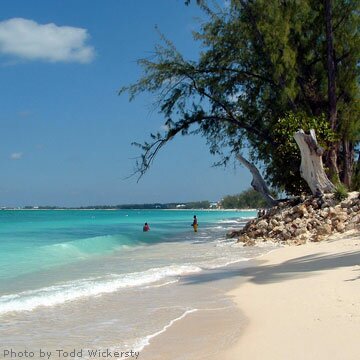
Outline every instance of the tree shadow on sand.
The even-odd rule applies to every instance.
[[[316,275],[317,273],[325,270],[334,269],[342,267],[360,266],[360,251],[354,251],[350,252],[344,252],[336,254],[330,254],[318,253],[300,257],[283,262],[279,264],[274,264],[266,265],[264,261],[258,260],[257,265],[239,269],[232,269],[212,270],[183,279],[185,284],[197,284],[233,278],[244,278],[248,281],[259,284],[274,283],[296,278],[302,278]],[[346,281],[359,280],[360,276]]]
[[[345,280],[346,281],[351,281],[360,280],[360,274],[357,276],[356,276],[353,278]],[[359,272],[360,270],[360,264],[358,264],[358,265],[359,268],[357,269],[352,270],[355,271]]]

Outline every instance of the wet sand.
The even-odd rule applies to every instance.
[[[141,352],[141,359],[182,359],[186,360],[221,359],[229,360],[246,359],[260,360],[307,359],[355,360],[359,358],[360,308],[360,233],[348,233],[339,235],[321,243],[312,243],[296,247],[285,247],[262,256],[245,268],[232,267],[215,271],[210,274],[200,274],[188,279],[193,284],[213,284],[215,288],[222,284],[234,288],[225,295],[237,305],[233,308],[213,311],[197,311],[172,324],[163,334],[149,340],[150,344]]]

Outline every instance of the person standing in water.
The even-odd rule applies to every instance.
[[[147,222],[146,222],[143,227],[143,231],[146,232],[150,230],[150,228]]]
[[[199,231],[198,230],[198,223],[196,215],[194,215],[193,223],[192,224],[194,231],[195,232]]]

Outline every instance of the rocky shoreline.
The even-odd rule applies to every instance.
[[[335,233],[342,233],[349,230],[360,230],[360,196],[359,192],[351,192],[345,201],[337,201],[334,194],[326,194],[320,197],[299,197],[280,203],[276,206],[269,209],[261,216],[248,222],[242,230],[233,230],[227,233],[227,238],[238,238],[237,242],[242,243],[246,246],[253,246],[260,242],[270,241],[283,244],[294,245],[299,245],[304,244],[309,241],[314,242],[318,242],[324,240],[331,235]]]

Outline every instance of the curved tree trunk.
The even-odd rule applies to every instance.
[[[335,187],[328,178],[323,167],[322,157],[324,150],[319,145],[316,138],[315,132],[312,128],[309,135],[305,134],[303,130],[300,130],[293,135],[301,151],[301,163],[300,172],[303,179],[308,183],[313,195],[319,195],[334,191]]]
[[[261,193],[268,205],[273,206],[277,204],[277,200],[273,198],[268,187],[265,182],[260,173],[254,164],[251,163],[241,155],[239,153],[236,157],[243,165],[249,169],[253,177],[251,184],[254,189],[255,190]]]
[[[344,167],[341,180],[346,186],[349,190],[351,187],[351,183],[353,175],[354,165],[354,153],[353,144],[348,140],[343,140],[343,149]]]
[[[328,118],[332,130],[336,132],[337,124],[337,108],[336,85],[335,55],[333,42],[334,38],[332,24],[332,0],[325,0],[325,15],[326,31],[327,53],[327,64],[328,86]],[[337,183],[341,182],[339,179],[338,158],[339,144],[335,143],[331,143],[328,153],[325,160],[326,164],[329,169],[329,175],[331,179]]]

